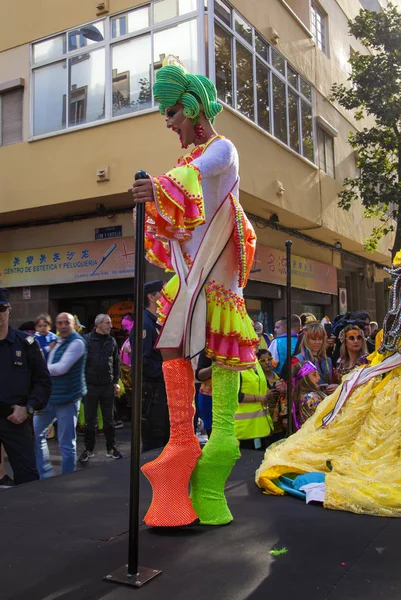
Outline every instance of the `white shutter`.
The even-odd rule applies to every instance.
[[[23,88],[19,88],[2,93],[0,98],[1,112],[1,138],[0,145],[7,145],[23,141],[22,140],[22,125],[23,103]]]

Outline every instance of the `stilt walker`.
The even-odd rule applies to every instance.
[[[214,119],[222,110],[214,84],[205,76],[188,74],[183,66],[175,61],[161,68],[157,73],[153,91],[168,128],[179,135],[182,147],[194,146],[173,168],[162,176],[136,181],[133,188],[134,202],[146,203],[145,245],[149,261],[176,274],[163,288],[159,309],[159,319],[162,329],[156,346],[163,354],[163,370],[166,386],[170,416],[170,440],[160,456],[142,469],[152,485],[154,497],[144,521],[151,526],[181,526],[196,522],[218,525],[229,523],[232,519],[224,494],[224,485],[240,453],[234,434],[234,414],[238,403],[239,371],[252,367],[256,359],[255,350],[258,340],[246,311],[242,293],[253,261],[256,240],[254,232],[239,202],[238,156],[234,145],[227,139],[217,134],[213,126]],[[194,375],[190,360],[204,350],[213,361],[213,415],[212,434],[202,453],[193,429]],[[191,478],[190,497],[187,488]]]

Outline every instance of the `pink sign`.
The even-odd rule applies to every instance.
[[[327,294],[338,295],[337,278],[337,271],[335,267],[327,264],[293,255],[291,261],[292,285],[293,287]],[[286,252],[258,244],[253,265],[249,279],[271,283],[283,286],[286,286]]]

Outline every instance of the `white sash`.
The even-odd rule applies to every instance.
[[[387,358],[377,365],[363,368],[355,371],[342,385],[342,389],[338,399],[334,407],[322,420],[322,427],[325,427],[331,423],[345,403],[347,399],[356,387],[365,383],[378,375],[384,374],[397,367],[401,366],[401,354],[398,352]]]
[[[161,331],[155,347],[159,349],[178,349],[183,344],[184,358],[192,358],[198,354],[205,348],[206,340],[206,297],[204,285],[213,268],[224,250],[233,233],[235,223],[230,199],[230,195],[228,195],[215,214],[206,231],[190,269],[188,267],[183,256],[181,247],[178,239],[170,242],[172,265],[179,278],[179,290]]]

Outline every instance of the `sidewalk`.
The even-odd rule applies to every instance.
[[[97,435],[96,438],[95,456],[82,465],[77,460],[77,470],[86,469],[101,465],[108,462],[118,462],[106,456],[105,438],[104,435]],[[131,422],[124,422],[123,429],[116,429],[116,446],[122,453],[125,458],[130,456]],[[61,456],[59,452],[57,439],[50,439],[48,442],[51,459],[54,469],[56,475],[61,474]],[[84,449],[84,435],[77,435],[77,458]],[[12,477],[12,471],[10,467],[6,455],[5,459],[6,471],[8,475]]]

